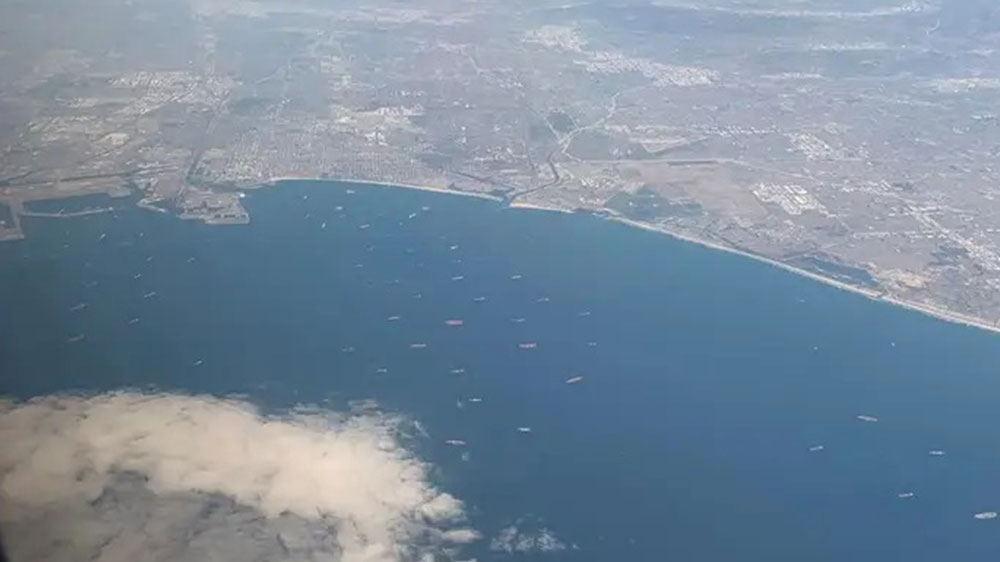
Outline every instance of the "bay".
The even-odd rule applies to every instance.
[[[303,402],[340,409],[363,399],[417,421],[427,434],[413,437],[412,448],[434,466],[438,485],[468,503],[472,525],[488,537],[466,552],[484,561],[507,556],[489,550],[489,538],[508,525],[550,529],[568,548],[514,555],[538,560],[784,560],[933,560],[987,555],[1000,550],[1000,527],[972,513],[1000,510],[1000,449],[994,428],[1000,427],[1000,339],[991,334],[869,300],[757,262],[592,217],[507,209],[491,201],[394,188],[318,182],[294,182],[248,195],[251,225],[216,228],[120,205],[116,212],[68,219],[26,219],[27,240],[0,246],[0,393],[22,398],[66,391],[93,392],[130,388],[245,396],[264,409],[278,411]],[[467,441],[465,449],[445,445],[448,438]],[[878,417],[878,423],[861,422],[857,415]]]

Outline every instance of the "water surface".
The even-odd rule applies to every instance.
[[[26,219],[27,240],[0,246],[0,392],[22,397],[72,390],[94,392],[125,387],[246,396],[268,410],[304,402],[343,407],[351,401],[373,399],[383,408],[418,420],[428,433],[414,442],[418,454],[435,465],[438,485],[468,502],[473,525],[490,537],[508,524],[549,528],[572,549],[514,556],[553,560],[913,560],[968,559],[1000,550],[1000,521],[976,521],[972,513],[1000,509],[1000,449],[995,428],[1000,426],[1000,339],[838,290],[760,263],[590,217],[505,209],[493,202],[399,189],[302,182],[251,194],[246,201],[254,221],[245,227],[210,227],[132,208],[74,219]],[[466,552],[484,561],[505,556],[488,550],[488,538]],[[448,447],[446,439],[464,439],[466,448]],[[858,414],[878,417],[877,424],[857,421]]]

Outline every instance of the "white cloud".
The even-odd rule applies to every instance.
[[[20,550],[26,559],[85,559],[108,561],[150,559],[154,549],[174,549],[162,559],[206,559],[216,544],[232,550],[210,554],[239,555],[240,560],[324,559],[348,562],[391,562],[427,557],[479,538],[473,530],[453,527],[464,519],[463,503],[428,483],[428,467],[399,446],[396,420],[371,411],[349,416],[299,412],[279,418],[262,416],[247,403],[206,397],[122,392],[89,397],[60,396],[0,405],[0,522],[13,559]],[[212,540],[192,541],[192,537],[216,535]]]
[[[522,553],[531,552],[555,552],[567,549],[565,544],[557,538],[553,532],[546,528],[541,528],[533,532],[522,531],[514,524],[501,530],[495,538],[490,542],[490,549],[497,552],[504,552],[510,554],[516,552]]]

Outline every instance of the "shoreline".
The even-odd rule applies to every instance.
[[[470,192],[431,186],[368,180],[355,178],[325,178],[290,176],[279,176],[270,178],[264,182],[254,185],[251,189],[262,187],[275,187],[284,182],[322,182],[389,187],[408,189],[484,199],[500,202],[504,202],[504,198],[487,193]]]
[[[885,295],[880,292],[848,284],[768,257],[676,232],[652,225],[617,216],[610,216],[608,220],[667,236],[714,250],[737,255],[796,274],[838,289],[858,294],[874,301],[882,302],[951,323],[979,329],[1000,334],[1000,326],[991,324],[982,319],[943,309],[930,305],[908,301]]]
[[[990,323],[982,318],[948,310],[938,306],[905,300],[876,291],[852,285],[764,256],[668,229],[663,227],[626,218],[608,208],[590,210],[595,213],[607,213],[603,219],[659,234],[714,250],[742,256],[833,287],[860,295],[872,300],[886,303],[954,324],[975,328],[994,333],[1000,333],[1000,323]],[[548,205],[509,200],[489,193],[463,191],[442,187],[352,178],[322,178],[302,176],[276,176],[263,181],[236,187],[237,191],[247,191],[270,187],[276,187],[285,182],[321,182],[409,189],[456,196],[470,197],[498,202],[508,208],[570,214],[575,214],[577,210]],[[19,236],[10,236],[12,229],[8,228],[0,231],[0,241],[19,240],[25,236],[18,231]],[[148,204],[143,205],[146,199],[141,199],[138,206],[163,213],[168,211]],[[15,220],[20,218],[15,212]]]
[[[713,250],[741,256],[836,288],[863,296],[874,301],[882,302],[951,323],[1000,334],[1000,326],[989,323],[983,319],[951,311],[935,306],[903,300],[872,290],[852,285],[770,258],[714,242],[623,217],[608,209],[594,209],[595,212],[602,211],[610,213],[607,220],[666,236]],[[282,176],[271,178],[255,187],[277,187],[281,182],[312,181],[400,188],[485,199],[505,203],[506,199],[486,193],[468,192],[439,187],[366,180],[354,178],[322,178]],[[574,214],[573,210],[552,206],[514,201],[506,204],[507,208]]]
[[[566,214],[574,214],[574,212],[565,208],[536,204],[514,201],[507,205],[508,208],[534,210],[539,211],[554,212]]]
[[[994,333],[1000,333],[1000,327],[982,319],[924,304],[907,301],[886,295],[879,292],[852,285],[760,255],[666,229],[662,227],[625,218],[612,212],[607,220],[667,236],[714,250],[742,256],[833,287],[861,295],[871,300],[882,302],[933,317],[940,320],[983,330]],[[331,181],[329,182],[406,188],[455,195],[475,197],[503,202],[502,198],[487,194],[465,192],[443,188],[408,184],[401,184],[345,178],[312,178],[281,177],[270,179],[266,185],[275,185],[283,181]],[[508,208],[535,210],[573,214],[572,210],[549,206],[515,201],[508,204]]]

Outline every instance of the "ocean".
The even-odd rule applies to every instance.
[[[25,219],[26,240],[0,246],[0,393],[22,398],[68,391],[91,392],[132,388],[243,396],[270,412],[305,403],[340,408],[365,400],[418,422],[425,434],[412,437],[412,449],[434,467],[435,484],[467,503],[471,524],[487,538],[462,550],[469,559],[592,560],[965,560],[1000,553],[1000,521],[974,520],[973,513],[1000,510],[1000,372],[1000,337],[851,294],[758,262],[589,216],[508,209],[493,201],[396,188],[295,181],[247,195],[252,224],[234,227],[205,226],[115,203],[118,211],[73,219]],[[510,524],[551,530],[568,548],[552,552],[491,552],[488,539]]]

